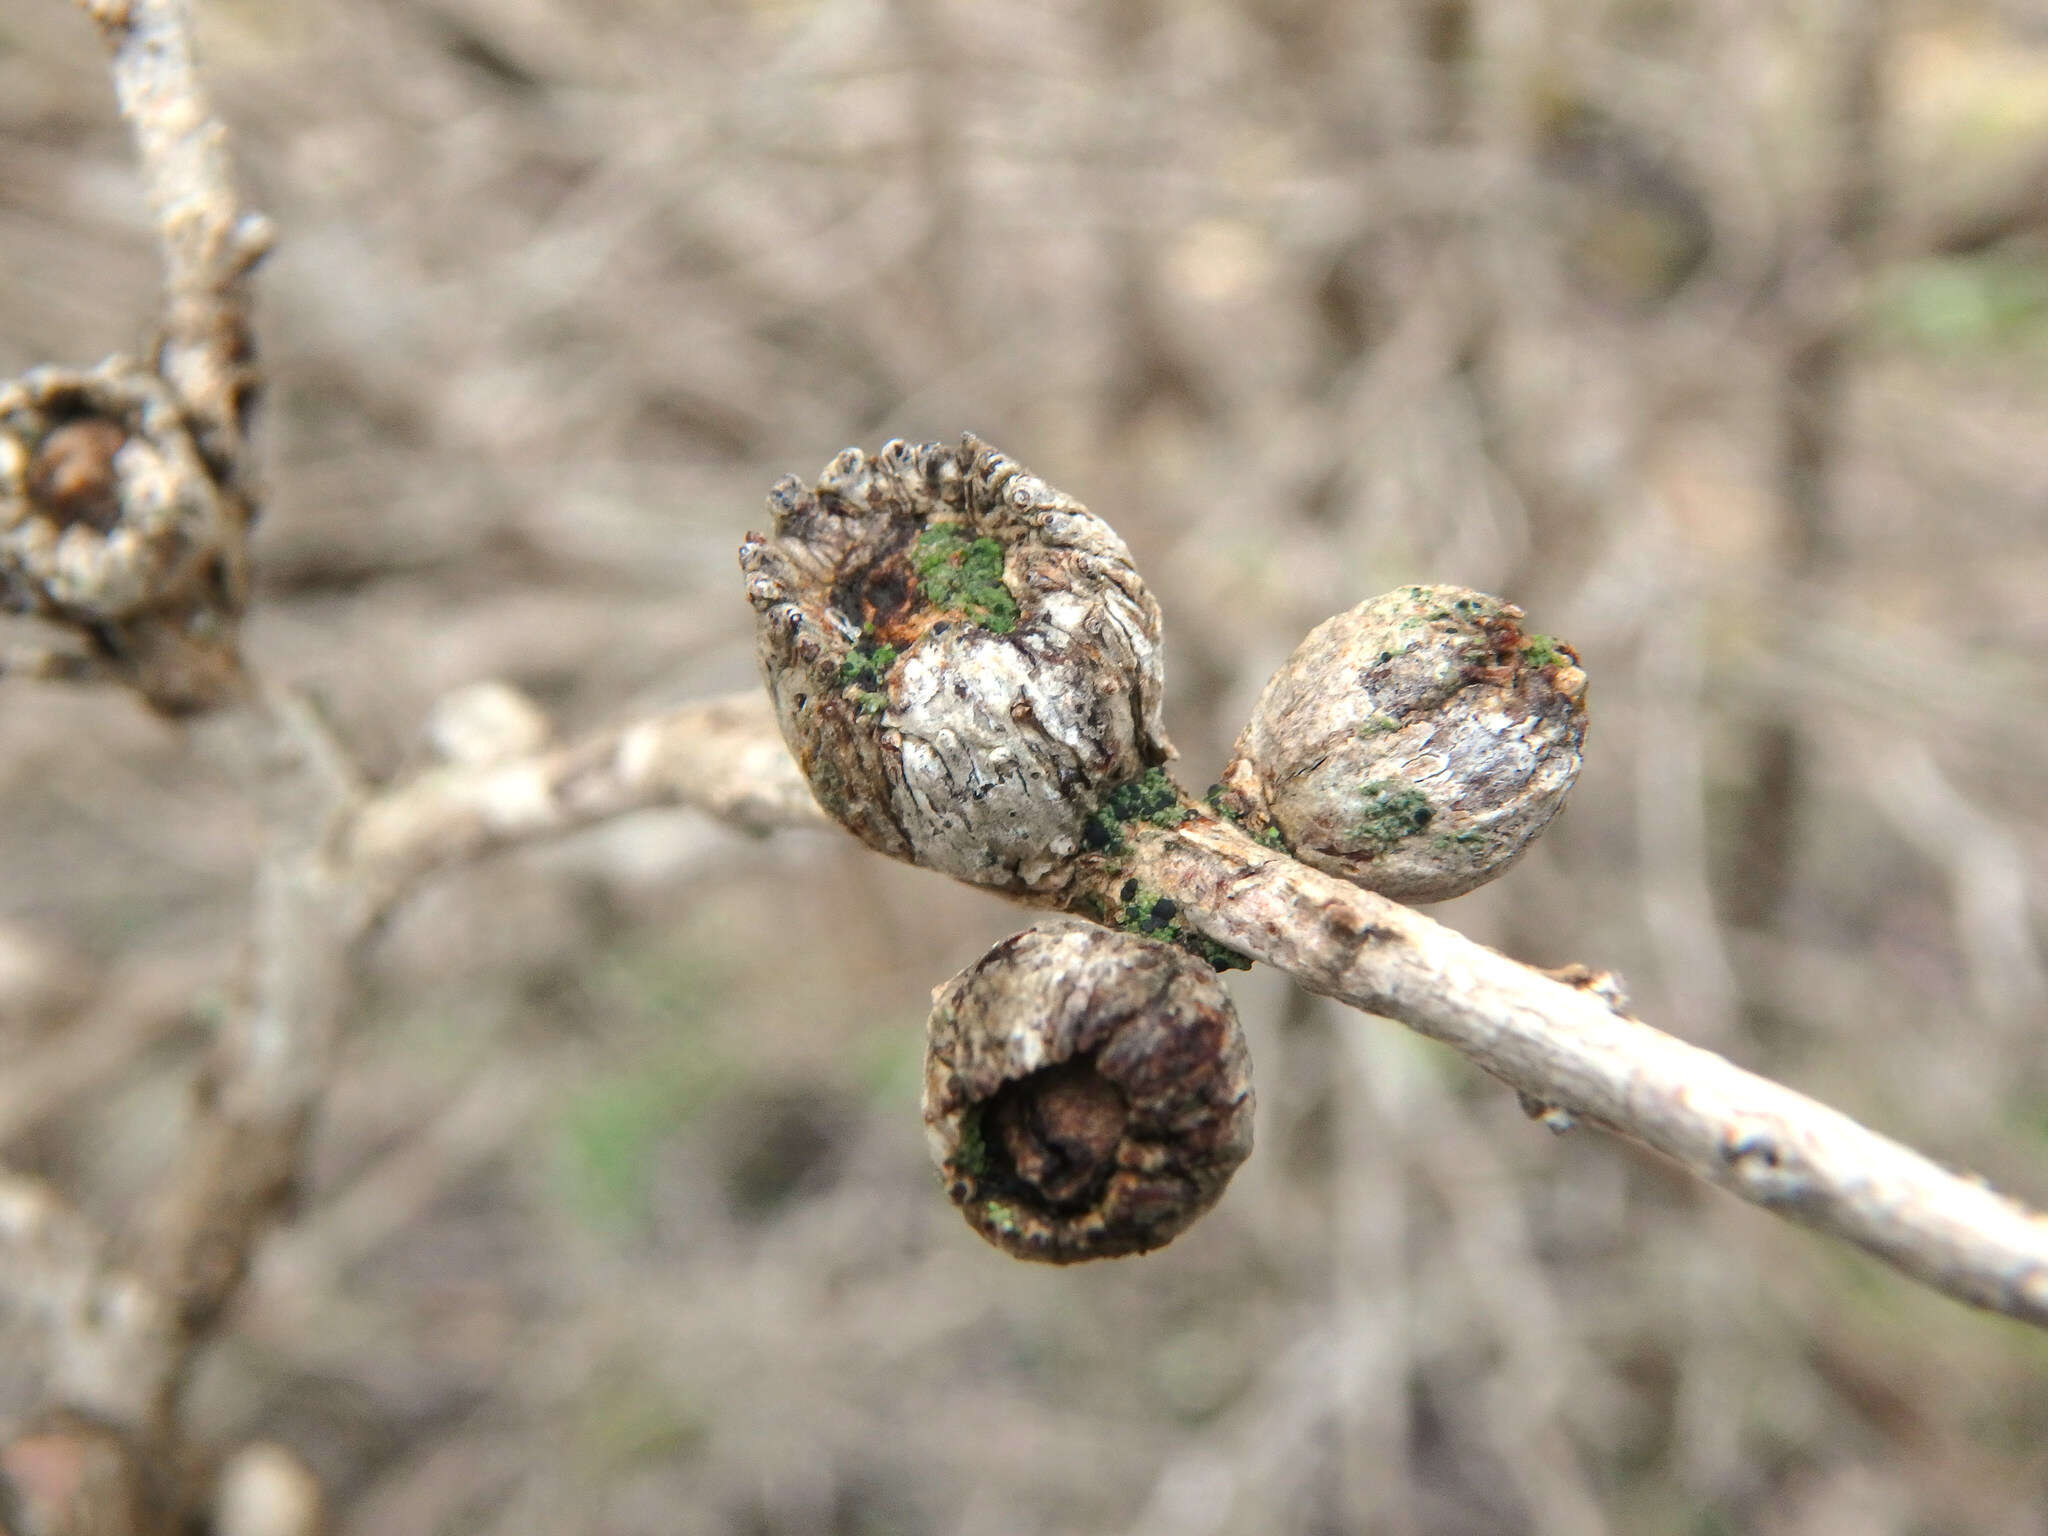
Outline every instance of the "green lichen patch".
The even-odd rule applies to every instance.
[[[1426,795],[1402,779],[1370,780],[1362,786],[1363,811],[1356,830],[1357,837],[1366,844],[1385,849],[1424,830],[1436,814]]]
[[[924,528],[911,548],[911,563],[919,577],[924,598],[932,607],[962,613],[968,620],[1000,635],[1013,632],[1018,616],[1018,604],[1003,582],[1004,548],[995,538],[970,538],[957,524],[939,523]]]
[[[1189,927],[1182,919],[1177,901],[1141,885],[1136,879],[1127,879],[1119,892],[1120,906],[1116,927],[1175,945],[1201,959],[1218,971],[1251,969],[1251,958],[1220,944]]]
[[[1391,733],[1401,729],[1401,722],[1393,716],[1383,713],[1374,713],[1356,727],[1356,734],[1362,738]]]
[[[863,713],[872,716],[880,715],[888,707],[887,674],[900,653],[893,645],[875,642],[871,629],[841,662],[838,677],[841,686],[853,690],[855,702]]]
[[[897,648],[887,643],[877,644],[870,633],[865,636],[841,662],[839,680],[842,685],[855,687],[869,692],[885,689],[886,674],[898,656]]]
[[[1569,663],[1571,659],[1557,644],[1552,636],[1531,633],[1524,636],[1520,646],[1520,654],[1525,665],[1540,668]]]
[[[1180,947],[1204,961],[1218,972],[1233,970],[1250,970],[1254,962],[1252,958],[1191,930],[1179,939]]]
[[[1127,782],[1111,792],[1104,804],[1107,811],[1122,822],[1144,819],[1161,826],[1176,826],[1187,819],[1189,813],[1181,806],[1179,790],[1163,769],[1154,767],[1138,778]]]
[[[1141,819],[1166,828],[1180,825],[1190,814],[1182,804],[1179,789],[1162,769],[1156,767],[1111,791],[1083,828],[1083,842],[1090,850],[1113,853],[1125,848],[1122,826]]]
[[[971,1108],[962,1116],[958,1143],[951,1159],[952,1166],[959,1172],[977,1181],[986,1176],[989,1166],[989,1157],[982,1125],[982,1110],[978,1107]]]
[[[1177,903],[1157,892],[1142,888],[1136,880],[1126,880],[1118,926],[1124,930],[1154,937],[1169,937],[1177,934],[1179,926],[1176,920],[1178,911]]]

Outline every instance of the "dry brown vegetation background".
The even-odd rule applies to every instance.
[[[531,690],[568,730],[755,681],[734,550],[772,480],[853,444],[981,432],[1116,524],[1163,603],[1181,778],[1207,783],[1265,677],[1316,620],[1402,581],[1456,581],[1504,594],[1580,650],[1595,690],[1587,766],[1572,804],[1522,868],[1439,915],[1522,959],[1616,967],[1644,1016],[2040,1203],[2048,1183],[2048,9],[1939,0],[1235,0],[969,5],[953,0],[211,0],[201,42],[250,195],[283,231],[262,283],[267,495],[247,651],[271,676],[313,684],[376,772],[419,762],[421,721],[444,690],[494,676]],[[983,1248],[943,1201],[916,1122],[920,1028],[930,988],[1021,922],[1016,910],[819,833],[751,842],[684,814],[642,817],[440,880],[389,925],[320,1130],[302,1220],[274,1239],[195,1389],[197,1428],[284,1439],[322,1474],[348,1532],[912,1533],[2048,1533],[2048,1343],[2018,1325],[1971,1313],[1585,1132],[1554,1140],[1462,1060],[1255,973],[1232,979],[1258,1063],[1261,1147],[1216,1214],[1159,1256],[1070,1271],[1034,1270]],[[149,718],[128,697],[0,683],[0,1152],[118,1222],[176,1137],[191,1074],[242,947],[255,826],[211,732]],[[158,282],[148,222],[91,27],[58,0],[14,0],[0,16],[0,374],[133,348]]]

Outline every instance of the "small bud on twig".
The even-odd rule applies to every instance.
[[[1585,676],[1569,646],[1521,628],[1522,610],[1483,594],[1451,586],[1411,586],[1377,597],[1316,627],[1265,686],[1215,801],[1256,835],[1279,839],[1306,863],[1400,901],[1438,901],[1462,894],[1505,871],[1555,814],[1578,771],[1585,724]]]
[[[87,373],[43,367],[0,387],[0,603],[81,631],[157,707],[173,714],[205,708],[228,697],[240,681],[235,632],[246,594],[243,515],[208,474],[176,401],[161,380],[136,365],[115,360]]]
[[[958,445],[887,443],[874,458],[847,448],[811,488],[785,477],[770,496],[774,533],[749,535],[739,554],[759,623],[759,651],[782,729],[821,806],[876,850],[982,884],[1014,890],[1053,890],[1064,884],[1088,819],[1105,793],[1174,755],[1161,727],[1160,615],[1118,535],[1086,509],[970,435]]]
[[[1060,1263],[1146,1252],[1167,1243],[1213,1205],[1251,1148],[1253,1104],[1248,1054],[1231,1000],[1212,968],[1169,945],[1088,925],[1052,923],[1011,936],[937,991],[928,1028],[923,1111],[930,1148],[953,1198],[977,1233],[1017,1257]]]
[[[434,702],[423,730],[428,746],[445,763],[479,768],[530,756],[548,747],[554,730],[542,708],[527,695],[503,681],[487,680],[468,684],[446,693]]]

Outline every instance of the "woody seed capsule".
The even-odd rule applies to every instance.
[[[242,683],[235,633],[247,595],[246,512],[209,474],[178,403],[161,380],[139,365],[115,359],[87,372],[42,367],[0,387],[0,607],[41,617],[79,631],[161,711],[179,713],[206,708],[232,696]]]
[[[953,1199],[977,1233],[1016,1257],[1058,1263],[1139,1253],[1164,1245],[1212,1206],[1251,1149],[1253,1103],[1249,1057],[1231,1000],[1211,967],[1169,944],[1076,922],[1055,921],[1006,938],[936,992],[927,1035],[923,1113],[930,1150]]]
[[[1015,891],[1055,891],[1065,883],[1089,816],[1106,793],[1174,755],[1160,722],[1162,682],[1160,614],[1117,534],[1077,502],[970,435],[957,445],[888,443],[873,458],[849,447],[809,486],[786,477],[769,496],[774,531],[749,535],[739,554],[757,621],[758,651],[783,733],[822,807],[874,849],[972,882]]]
[[[1219,807],[1270,840],[1277,837],[1302,861],[1398,900],[1429,903],[1460,895],[1506,871],[1556,813],[1577,773],[1586,720],[1586,678],[1569,646],[1522,628],[1523,611],[1494,597],[1452,586],[1411,586],[1383,595],[1318,625],[1269,681],[1236,748],[1218,797]]]

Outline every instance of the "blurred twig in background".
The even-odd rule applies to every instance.
[[[1256,974],[1242,988],[1272,1109],[1239,1197],[1144,1270],[1039,1278],[986,1267],[932,1205],[897,1063],[929,984],[1010,916],[810,840],[725,843],[657,810],[695,804],[752,831],[812,812],[754,712],[716,701],[750,674],[728,547],[773,473],[851,442],[979,426],[1111,512],[1167,605],[1182,744],[1214,758],[1268,669],[1311,621],[1401,579],[1504,587],[1587,654],[1601,715],[1579,804],[1505,895],[1468,900],[1458,926],[1515,953],[1613,958],[1656,1018],[2018,1187],[2040,1168],[2043,805],[2041,448],[2040,43],[1978,6],[1717,7],[1291,0],[969,14],[944,0],[591,8],[442,1],[285,12],[223,2],[205,15],[255,182],[290,232],[266,325],[278,486],[260,526],[251,648],[332,698],[336,730],[285,695],[189,736],[30,679],[154,676],[169,708],[221,684],[116,635],[7,638],[9,966],[0,966],[8,1160],[79,1197],[15,1180],[2,1218],[11,1423],[68,1402],[15,1439],[16,1536],[87,1490],[115,1522],[208,1504],[218,1531],[304,1530],[323,1517],[294,1464],[257,1445],[219,1467],[203,1447],[280,1434],[319,1466],[340,1524],[362,1530],[1580,1529],[2028,1529],[2043,1480],[2038,1351],[1574,1137],[1552,1143],[1456,1067],[1390,1033],[1333,1045]],[[228,193],[222,132],[193,91],[177,6],[97,4],[167,249],[163,369],[236,526],[253,516],[247,272],[268,236]],[[4,368],[108,346],[152,283],[118,150],[85,109],[96,65],[27,8],[0,33]],[[484,676],[513,676],[548,703],[535,732],[492,705],[408,748],[433,699]],[[250,980],[184,1015],[167,996],[234,970],[250,876],[264,895]],[[255,1239],[302,1184],[316,1220],[268,1269]],[[720,998],[757,955],[809,957]],[[197,1118],[171,1092],[212,1051]],[[241,618],[237,570],[198,610]]]

